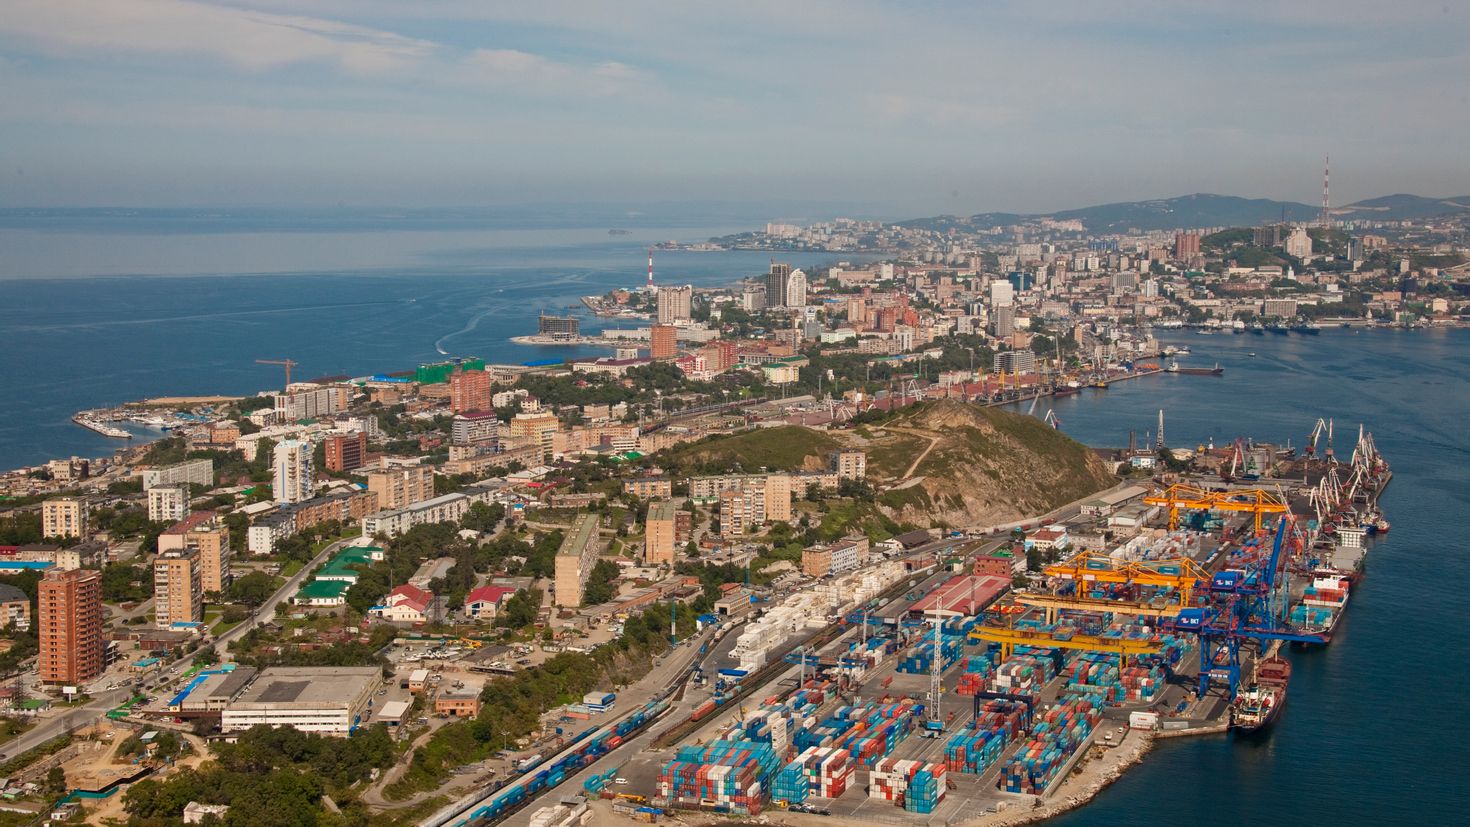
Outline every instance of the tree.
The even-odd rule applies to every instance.
[[[245,604],[255,607],[262,605],[273,594],[276,589],[275,579],[270,575],[262,571],[253,571],[234,580],[228,588],[227,595],[231,601]]]
[[[67,784],[64,770],[58,765],[51,768],[47,773],[45,785],[48,792],[53,795],[60,795],[66,792],[67,788]]]
[[[584,593],[583,606],[590,606],[602,604],[612,599],[616,592],[616,582],[620,572],[619,567],[610,560],[599,559],[589,575]]]
[[[480,501],[472,504],[461,521],[462,528],[483,533],[494,531],[505,515],[505,506],[501,503],[487,504]]]
[[[513,629],[522,629],[536,622],[543,594],[539,589],[523,589],[513,594],[503,605],[497,618],[497,625]]]

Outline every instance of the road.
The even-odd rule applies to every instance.
[[[274,618],[277,606],[297,592],[312,572],[340,550],[354,543],[365,542],[362,536],[336,541],[323,548],[311,561],[290,578],[243,622],[220,635],[213,641],[222,658],[228,660],[226,649],[227,644],[241,637],[267,620]]]
[[[129,698],[132,690],[123,688],[93,694],[93,700],[84,705],[46,720],[34,728],[6,744],[0,758],[9,758],[34,748],[68,730],[88,725]],[[306,566],[290,578],[247,620],[218,637],[214,642],[222,658],[229,659],[224,646],[274,616],[276,606],[296,592],[309,574],[339,549],[355,542],[361,542],[361,537],[335,542],[327,546]],[[189,667],[192,661],[187,658],[168,665],[148,681],[151,687],[178,679]]]

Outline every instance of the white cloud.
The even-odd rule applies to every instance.
[[[476,49],[469,54],[461,64],[464,69],[462,80],[529,93],[563,93],[608,94],[645,82],[643,74],[629,65],[618,62],[604,62],[584,66],[553,60],[546,57],[514,49]]]
[[[298,63],[315,62],[331,64],[352,72],[380,72],[404,68],[430,55],[436,47],[432,43],[374,29],[322,19],[214,6],[187,0],[7,0],[0,16],[0,34],[22,38],[53,54],[71,56],[93,51],[193,56],[202,54],[236,66],[258,70]]]

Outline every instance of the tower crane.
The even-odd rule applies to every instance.
[[[291,370],[299,363],[290,359],[257,359],[254,363],[261,364],[279,365],[284,367],[285,377],[285,388],[288,389],[291,383]]]

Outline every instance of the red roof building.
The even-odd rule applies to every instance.
[[[944,616],[977,615],[1010,589],[1011,583],[1009,578],[992,575],[959,575],[947,581],[913,604],[910,611],[930,616],[938,614]]]
[[[516,587],[497,585],[486,585],[473,590],[466,596],[465,611],[473,619],[489,619],[495,617],[504,601],[517,591]]]

